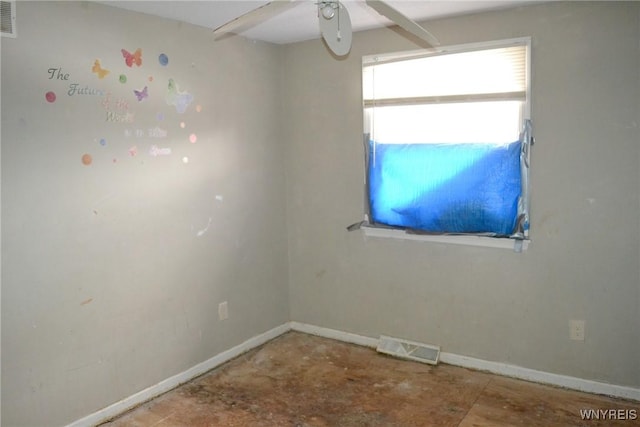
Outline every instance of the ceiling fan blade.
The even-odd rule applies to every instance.
[[[380,14],[388,18],[402,28],[430,44],[432,46],[437,46],[441,44],[432,34],[412,20],[383,1],[379,0],[366,0],[366,4],[375,10]]]
[[[228,33],[236,32],[239,30],[248,28],[272,17],[296,5],[296,2],[292,0],[274,0],[256,9],[250,11],[224,24],[213,31],[214,35],[214,38],[218,38]]]

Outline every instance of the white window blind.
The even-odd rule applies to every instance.
[[[442,98],[475,95],[485,95],[485,100],[500,96],[512,98],[524,99],[526,95],[526,46],[513,46],[509,47],[470,52],[441,54],[415,59],[407,59],[377,64],[366,64],[364,68],[364,99],[370,103],[379,101],[379,105],[384,105],[383,100],[402,98],[410,99],[433,98],[432,102],[442,102],[436,98]]]
[[[376,142],[391,143],[477,143],[482,142],[503,143],[512,142],[517,139],[527,112],[527,72],[528,68],[527,42],[518,40],[497,46],[458,51],[454,47],[444,52],[417,53],[367,57],[363,59],[363,99],[365,115],[365,129]]]

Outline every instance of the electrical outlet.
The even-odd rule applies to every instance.
[[[225,320],[229,317],[228,310],[228,305],[227,301],[226,301],[219,303],[218,310],[219,320]]]
[[[578,341],[585,341],[585,320],[570,320],[569,324],[570,330],[570,339]]]

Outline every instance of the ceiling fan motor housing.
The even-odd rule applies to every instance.
[[[352,30],[350,18],[347,9],[338,1],[326,1],[318,3],[320,13],[318,17],[321,34],[330,50],[337,56],[343,56],[349,53],[351,47],[352,37]]]
[[[318,3],[318,7],[322,16],[323,17],[328,20],[333,18],[335,16],[335,12],[339,7],[339,3],[336,1],[323,1]]]

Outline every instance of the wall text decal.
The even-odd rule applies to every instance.
[[[67,73],[63,73],[61,66],[60,68],[49,68],[48,71],[49,76],[49,80],[55,79],[60,80],[69,80],[69,74]]]
[[[124,136],[128,138],[130,137],[143,138],[166,138],[168,135],[168,131],[158,127],[150,128],[145,131],[145,129],[124,129]]]
[[[105,92],[103,90],[90,87],[87,84],[82,87],[77,83],[70,83],[68,93],[67,91],[68,96],[81,95],[104,96]]]
[[[150,148],[149,154],[154,157],[158,156],[169,155],[172,153],[171,148],[159,148],[158,146],[154,145]]]

